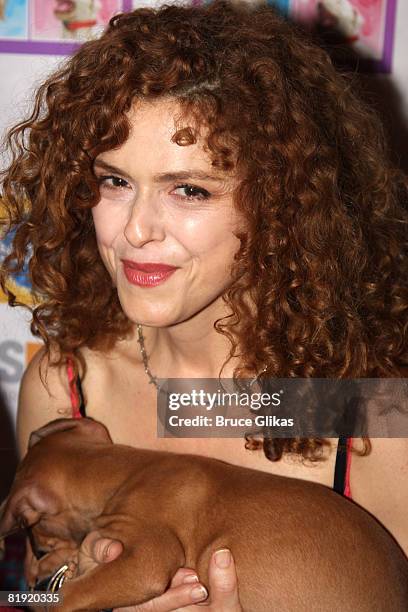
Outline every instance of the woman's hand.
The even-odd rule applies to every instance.
[[[209,569],[209,597],[193,569],[181,568],[175,574],[168,590],[163,594],[143,604],[114,610],[114,612],[176,612],[181,609],[185,612],[199,612],[199,606],[204,607],[210,612],[242,612],[242,608],[239,602],[237,582],[234,561],[230,552],[223,549],[215,552],[211,559]],[[79,554],[79,574],[84,573],[99,564],[112,561],[122,553],[122,544],[117,541],[101,537],[97,532],[92,532],[87,536],[82,544]]]

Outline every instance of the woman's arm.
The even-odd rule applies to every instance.
[[[29,437],[31,433],[50,421],[65,416],[71,416],[71,407],[68,379],[60,369],[53,367],[48,367],[48,358],[44,359],[42,371],[48,385],[48,391],[40,379],[40,361],[46,349],[41,348],[32,358],[23,375],[20,386],[19,392],[17,418],[17,443],[20,460],[27,452]],[[28,584],[33,587],[38,576],[38,561],[34,556],[27,538],[26,556],[24,566],[24,573]]]
[[[28,440],[31,432],[41,427],[48,422],[57,418],[71,417],[71,403],[67,376],[64,369],[53,367],[47,367],[49,359],[45,358],[42,367],[43,376],[48,386],[48,390],[41,381],[39,367],[41,358],[45,351],[43,347],[34,356],[27,367],[21,381],[19,393],[17,419],[17,439],[19,454],[21,458],[25,455],[28,445]]]
[[[175,612],[180,609],[186,612],[198,612],[197,605],[204,606],[210,611],[217,612],[242,612],[239,600],[236,571],[233,558],[228,550],[219,550],[214,553],[210,561],[208,576],[209,597],[194,570],[190,568],[180,568],[174,576],[168,589],[161,595],[141,605],[115,609],[115,612]],[[66,579],[73,578],[93,570],[98,566],[111,562],[120,557],[123,547],[121,542],[100,536],[96,530],[86,536],[81,545],[79,552],[72,556],[63,560],[71,565]],[[39,579],[45,578],[55,571],[55,564],[56,554],[52,552],[38,562],[37,570]]]
[[[176,612],[181,609],[185,612],[198,612],[203,605],[208,612],[243,612],[239,600],[236,570],[233,558],[229,551],[215,551],[210,561],[208,577],[209,581],[209,597],[205,594],[200,593],[200,585],[197,574],[191,568],[180,568],[174,576],[169,588],[164,594],[144,604],[125,608],[115,609],[114,612]],[[79,554],[80,573],[91,570],[98,564],[111,562],[122,553],[122,545],[119,541],[99,537],[98,532],[92,532],[84,541]]]

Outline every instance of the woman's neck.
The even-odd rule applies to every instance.
[[[222,299],[217,301],[188,320],[164,328],[142,326],[143,333],[149,368],[153,375],[160,378],[218,378],[220,370],[229,355],[231,344],[227,337],[217,332],[214,328],[214,322],[230,313]],[[233,370],[238,364],[238,360],[235,358],[230,360],[222,372],[222,377],[232,377]]]

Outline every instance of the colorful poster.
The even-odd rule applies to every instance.
[[[318,26],[321,30],[325,30],[335,32],[340,40],[349,44],[361,60],[362,67],[380,72],[389,72],[391,68],[395,16],[396,10],[396,0],[290,0],[290,16],[296,21],[311,28]]]
[[[157,7],[164,2],[186,4],[185,0],[0,0],[0,52],[12,52],[66,54],[75,50],[81,42],[99,35],[111,17],[118,12],[127,11],[144,6]],[[335,32],[338,38],[350,45],[362,60],[359,64],[360,69],[381,72],[390,72],[391,68],[396,7],[397,0],[245,0],[250,3],[267,3],[276,7],[289,18],[311,29],[318,27],[322,31]],[[194,5],[206,3],[210,0],[188,0]]]
[[[67,54],[77,49],[80,43],[98,36],[114,14],[131,9],[131,2],[125,0],[0,0],[0,52],[16,53],[61,54]]]
[[[281,13],[286,15],[289,13],[290,7],[290,0],[268,0],[267,4],[269,4],[275,6]]]
[[[0,38],[27,39],[28,35],[28,0],[15,0],[12,2],[5,0],[0,0]]]
[[[31,286],[28,277],[28,268],[26,263],[22,272],[13,276],[13,280],[7,285],[14,293],[19,301],[30,306],[33,302],[31,292]],[[11,244],[14,234],[10,232],[5,239],[0,233],[0,264],[11,249]],[[6,297],[0,288],[0,303],[6,301]]]
[[[60,0],[32,0],[32,8],[30,12],[30,32],[33,40],[78,41],[88,40],[99,35],[111,17],[122,9],[121,1],[115,0],[78,0],[74,1]]]

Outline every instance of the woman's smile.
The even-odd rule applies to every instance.
[[[123,264],[124,273],[128,281],[132,284],[144,287],[153,287],[166,281],[179,267],[171,266],[166,264],[154,263],[143,263],[145,264],[127,260],[122,260]]]

